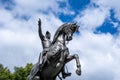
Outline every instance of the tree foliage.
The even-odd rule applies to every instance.
[[[10,73],[10,70],[6,67],[4,67],[1,63],[0,66],[0,80],[26,80],[27,76],[29,75],[30,71],[33,66],[33,64],[31,63],[29,64],[28,62],[25,67],[16,67],[15,65],[14,70],[13,74],[11,71]]]

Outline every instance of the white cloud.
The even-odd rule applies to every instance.
[[[119,39],[120,41],[119,35],[103,34],[97,34],[93,33],[95,28],[96,28],[102,25],[106,20],[110,18],[110,9],[116,10],[115,11],[115,15],[118,16],[115,18],[119,19],[117,10],[118,12],[119,10],[118,5],[119,1],[117,0],[109,0],[111,1],[105,0],[92,0],[90,4],[87,8],[80,13],[75,19],[80,25],[80,29],[81,35],[77,38],[76,36],[75,38],[71,43],[69,46],[70,48],[73,52],[77,51],[79,53],[80,59],[83,62],[81,63],[83,67],[82,66],[83,73],[80,79],[85,80],[117,80],[119,79],[118,75],[120,74],[120,69],[116,66],[120,66],[120,59],[119,54],[120,50],[120,46]],[[112,22],[109,22],[114,24],[114,27],[118,27],[119,25],[119,23],[115,23],[111,21]],[[98,5],[100,6],[98,7],[91,6],[92,2],[93,3],[93,2]],[[79,52],[76,50],[80,50]]]
[[[76,78],[79,79],[79,78],[83,80],[102,80],[100,79],[105,80],[103,79],[110,80],[115,80],[115,78],[118,79],[118,74],[119,76],[120,69],[116,67],[120,65],[120,57],[119,59],[120,46],[118,46],[119,43],[118,39],[120,38],[114,38],[112,35],[108,34],[95,34],[91,32],[87,31],[81,31],[81,35],[77,37],[74,37],[73,42],[72,40],[68,46],[70,50],[70,53],[78,53],[79,55],[82,67],[82,73],[81,77]],[[74,71],[76,69],[75,67]],[[73,76],[76,77],[76,76],[77,75]]]
[[[29,14],[27,15],[33,14],[37,11],[42,10],[40,11],[45,11],[51,9],[58,11],[58,6],[56,2],[57,1],[52,0],[46,1],[48,0],[29,0],[31,1],[27,0],[23,0],[19,1],[20,0],[15,0],[15,1],[17,5],[15,8],[16,8],[16,12],[20,13],[21,14],[27,14],[25,15]]]
[[[75,19],[75,21],[77,21],[80,25],[82,29],[94,30],[96,28],[102,25],[106,20],[106,19],[109,20],[109,23],[113,24],[115,28],[117,28],[119,32],[119,23],[117,22],[112,21],[110,16],[112,16],[113,18],[114,15],[111,15],[110,9],[111,11],[112,9],[114,13],[115,12],[115,18],[119,20],[120,18],[119,16],[120,12],[120,8],[118,3],[120,2],[119,0],[92,0],[90,4],[88,5],[86,9],[81,12],[80,13]],[[93,2],[96,6],[97,5],[97,7],[95,6],[93,6]]]
[[[31,1],[27,0],[23,0],[19,1],[20,0],[15,0],[16,6],[15,5],[13,14],[16,15],[25,15],[32,16],[37,12],[44,12],[42,13],[46,12],[45,13],[53,12],[55,14],[62,13],[67,14],[71,15],[69,14],[73,15],[74,13],[74,11],[69,10],[69,6],[68,1],[66,1],[60,0],[62,1],[56,0],[48,0],[50,1],[46,0],[29,0]],[[65,2],[66,4],[67,5],[63,8],[61,8],[59,2]]]
[[[74,19],[80,24],[81,28],[90,30],[94,30],[96,28],[100,26],[104,23],[105,19],[109,17],[110,15],[109,10],[106,8],[101,7],[99,8],[92,7],[88,6],[87,9],[86,9],[79,14],[81,15],[79,15]]]
[[[11,11],[7,11],[6,9],[2,8],[0,8],[1,13],[0,14],[0,24],[3,24],[1,25],[0,26],[0,40],[1,38],[0,45],[0,56],[3,58],[0,58],[0,63],[1,63],[6,66],[8,66],[12,71],[14,66],[25,66],[27,62],[31,62],[36,63],[38,61],[39,53],[42,51],[41,44],[38,34],[38,22],[37,22],[40,17],[42,21],[42,26],[43,32],[44,34],[46,30],[49,30],[52,34],[53,37],[54,32],[57,28],[58,26],[62,24],[62,21],[60,19],[56,18],[54,14],[51,12],[47,13],[49,14],[44,14],[40,12],[34,11],[34,15],[30,15],[32,16],[27,20],[16,18],[14,12],[16,11],[16,7],[15,9]],[[34,5],[33,7],[35,7]],[[26,14],[28,14],[27,12]],[[21,13],[20,15],[22,15]],[[16,60],[17,58],[17,62]],[[52,5],[53,7],[53,4]],[[24,13],[24,10],[23,11]]]
[[[93,0],[91,1],[98,5],[104,7],[108,7],[106,8],[113,9],[115,11],[116,19],[117,17],[120,21],[120,4],[119,6],[120,1],[118,0]]]

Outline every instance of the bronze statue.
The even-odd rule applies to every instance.
[[[38,30],[39,36],[41,40],[43,49],[43,55],[42,52],[39,59],[41,60],[39,60],[40,64],[39,62],[41,69],[42,67],[43,66],[45,62],[43,61],[45,61],[44,58],[45,53],[48,51],[50,46],[51,46],[51,43],[50,39],[51,35],[49,31],[46,31],[46,35],[45,36],[42,34],[41,23],[41,19],[39,19],[38,24]],[[66,78],[66,77],[71,75],[71,73],[65,73],[65,68],[63,68],[61,72],[62,73],[62,77],[65,78]]]
[[[52,42],[50,40],[50,33],[47,31],[45,36],[43,36],[41,29],[41,22],[39,19],[39,35],[42,42],[43,48],[43,52],[42,50],[41,54],[39,58],[39,61],[35,64],[31,71],[30,75],[28,76],[28,80],[55,80],[56,78],[59,74],[61,72],[65,73],[64,70],[64,68],[65,64],[73,59],[77,60],[76,61],[77,67],[76,73],[79,75],[81,75],[81,66],[79,60],[79,56],[77,54],[71,55],[69,54],[69,50],[66,46],[66,41],[71,41],[72,39],[73,33],[77,31],[78,31],[78,25],[75,23],[69,23],[63,24],[63,25],[59,27],[54,36],[54,38]]]

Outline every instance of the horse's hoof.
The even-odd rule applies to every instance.
[[[81,75],[81,69],[77,69],[76,72],[77,75]]]

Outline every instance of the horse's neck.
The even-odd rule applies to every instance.
[[[65,36],[66,35],[63,34],[59,35],[59,36],[56,41],[58,42],[62,42],[60,43],[65,44]]]

